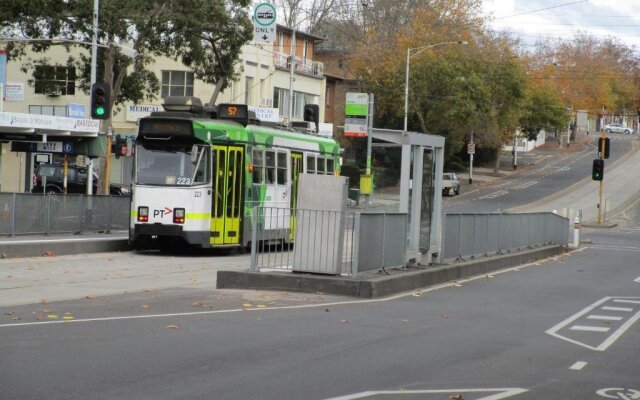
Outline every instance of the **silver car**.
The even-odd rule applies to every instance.
[[[604,130],[608,133],[618,133],[631,134],[633,131],[633,129],[618,123],[613,123],[611,124],[605,125]]]

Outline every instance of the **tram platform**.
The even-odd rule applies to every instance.
[[[108,233],[77,234],[35,235],[19,235],[3,237],[0,238],[0,258],[33,257],[62,255],[120,251],[129,251],[128,234],[125,230]]]

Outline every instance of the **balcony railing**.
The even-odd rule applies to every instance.
[[[324,76],[324,66],[322,62],[315,62],[308,59],[304,59],[300,57],[295,56],[295,72],[304,74],[320,78]],[[290,65],[291,57],[285,53],[278,52],[274,54],[274,63],[277,68],[285,69],[290,70]]]

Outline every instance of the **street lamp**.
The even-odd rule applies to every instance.
[[[407,48],[406,62],[405,81],[405,87],[404,120],[404,131],[407,131],[408,119],[408,106],[409,84],[409,76],[410,58],[414,56],[427,49],[442,45],[451,44],[457,44],[466,45],[469,43],[466,41],[447,41],[434,44],[419,47],[415,48]],[[410,53],[414,51],[413,55]]]

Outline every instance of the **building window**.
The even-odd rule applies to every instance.
[[[68,116],[67,111],[68,111],[67,106],[62,106],[40,105],[29,105],[29,114],[33,114],[55,116],[66,117]]]
[[[305,40],[303,41],[303,45],[302,52],[303,50],[302,58],[306,60],[308,57],[308,44],[309,44],[307,40]]]
[[[34,88],[36,94],[58,95],[75,95],[75,87],[76,73],[74,67],[41,65],[37,65],[33,74],[34,80]]]
[[[253,77],[247,77],[249,76],[245,77],[245,104],[250,105],[254,103],[252,103],[253,99],[253,95],[254,79]]]
[[[278,46],[279,52],[283,52],[284,50],[284,34],[281,30],[281,32],[278,32]]]
[[[194,76],[193,72],[179,71],[172,71],[162,70],[162,78],[161,97],[164,98],[168,96],[193,96]]]

